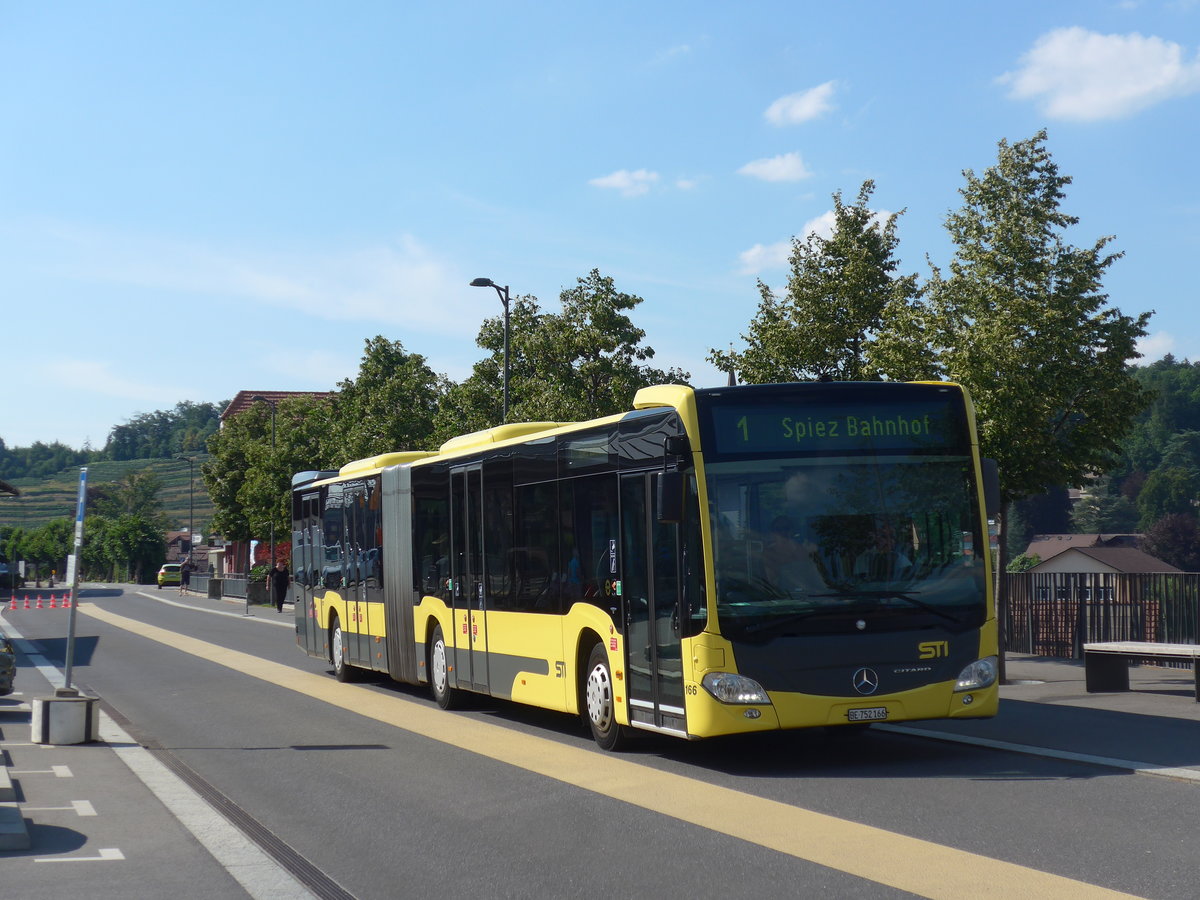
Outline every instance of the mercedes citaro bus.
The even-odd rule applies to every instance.
[[[470,691],[582,716],[600,746],[614,750],[635,728],[693,739],[741,732],[994,715],[998,706],[996,621],[985,509],[997,489],[995,468],[980,458],[972,405],[963,387],[949,383],[796,383],[703,389],[666,385],[639,390],[631,411],[582,423],[514,423],[455,438],[434,451],[393,453],[353,462],[336,471],[298,473],[293,480],[293,558],[297,640],[310,655],[327,659],[340,681],[366,669],[429,688],[443,708]]]

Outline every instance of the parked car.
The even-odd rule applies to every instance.
[[[176,564],[168,563],[161,566],[157,576],[157,583],[160,590],[165,585],[181,585],[181,564]]]
[[[12,693],[16,667],[15,650],[10,639],[0,630],[0,696]]]

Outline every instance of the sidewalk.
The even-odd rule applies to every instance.
[[[1089,694],[1086,690],[1084,663],[1079,661],[1011,654],[1006,656],[1007,683],[1000,688],[1002,701],[999,716],[989,720],[936,721],[896,727],[926,733],[941,733],[982,745],[1028,752],[1027,748],[1037,748],[1059,757],[1200,782],[1200,704],[1194,700],[1195,677],[1191,669],[1171,669],[1152,666],[1131,666],[1129,692]]]
[[[16,618],[0,622],[17,646],[19,665],[14,694],[0,698],[0,865],[4,871],[2,895],[35,899],[78,895],[100,900],[111,898],[185,896],[189,898],[310,898],[314,895],[220,814],[153,751],[141,745],[104,711],[100,711],[100,742],[74,745],[34,744],[31,739],[31,700],[52,695],[62,679],[61,672],[42,653],[42,645],[30,635],[33,623]],[[212,610],[229,605],[166,589],[162,598]],[[80,591],[84,603],[100,585]],[[251,607],[252,617],[266,612],[262,607]],[[278,624],[272,607],[266,620]],[[34,616],[58,615],[47,610]]]

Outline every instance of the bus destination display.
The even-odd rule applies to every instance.
[[[958,420],[947,403],[911,401],[900,404],[875,404],[717,405],[712,410],[716,451],[721,454],[776,453],[853,450],[904,451],[939,449],[962,446],[965,440],[958,427]]]

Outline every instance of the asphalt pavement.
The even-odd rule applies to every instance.
[[[75,745],[34,744],[31,739],[32,698],[52,696],[63,676],[34,641],[22,639],[21,618],[5,604],[0,621],[18,648],[17,693],[0,699],[0,850],[7,896],[58,898],[80,892],[94,898],[181,895],[196,897],[291,897],[336,896],[336,890],[283,863],[239,833],[200,792],[136,736],[136,724],[122,721],[118,712],[101,714],[101,742]],[[1130,692],[1087,694],[1082,662],[1012,654],[1007,657],[1000,715],[990,720],[933,722],[875,726],[883,730],[1196,782],[1200,790],[1200,704],[1194,700],[1194,676],[1191,668],[1132,667]],[[206,608],[242,611],[242,605],[166,591],[163,596]],[[291,613],[278,619],[273,608],[250,607],[250,615],[291,625]]]

